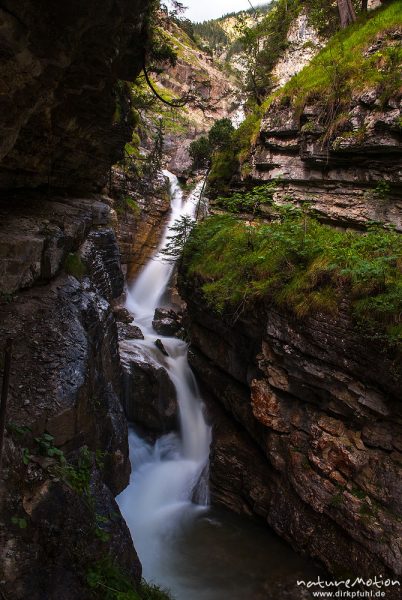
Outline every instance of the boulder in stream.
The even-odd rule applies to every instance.
[[[180,330],[182,326],[182,319],[181,315],[172,309],[166,308],[157,308],[155,311],[154,318],[152,323],[153,327],[158,334],[165,336],[176,336]]]
[[[156,339],[155,342],[154,341],[156,347],[161,351],[163,355],[168,357],[169,355],[161,339]]]
[[[113,313],[116,321],[120,323],[129,324],[133,321],[133,317],[131,313],[124,307],[120,306],[118,306],[113,309]]]
[[[117,326],[119,338],[120,341],[129,340],[143,340],[144,336],[140,328],[134,324],[128,324],[117,322]]]

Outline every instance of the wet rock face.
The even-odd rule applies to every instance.
[[[1,511],[6,517],[1,524],[1,563],[5,571],[1,576],[6,596],[18,599],[54,597],[70,582],[69,598],[85,598],[88,594],[85,571],[87,558],[96,561],[109,552],[113,561],[126,565],[128,555],[133,561],[132,577],[139,577],[140,567],[133,548],[130,535],[120,516],[113,497],[127,486],[130,470],[128,456],[127,425],[121,404],[121,377],[116,324],[110,304],[124,289],[116,240],[107,220],[109,207],[93,200],[55,200],[50,203],[30,203],[24,215],[22,203],[14,213],[4,213],[1,224],[7,232],[6,250],[0,259],[3,274],[2,289],[12,292],[0,296],[0,339],[14,338],[7,422],[13,426],[7,433],[3,463],[4,486],[1,497]],[[43,457],[37,441],[46,432],[52,436],[52,444],[62,451],[69,462],[76,461],[82,447],[87,446],[92,457],[100,450],[99,460],[93,462],[91,503],[65,483],[65,471],[56,476],[48,457]],[[38,251],[29,264],[38,267],[27,269],[23,259],[31,240],[37,240]],[[107,530],[108,544],[96,534],[96,513],[106,518],[100,522]],[[30,427],[29,440],[25,441],[15,432]],[[17,515],[25,525],[22,529],[11,520]],[[28,447],[31,458],[23,458],[23,447]],[[90,506],[95,506],[96,510],[87,515]],[[65,262],[72,253],[75,260]]]
[[[113,311],[114,317],[116,321],[119,341],[144,339],[143,333],[140,328],[133,323],[133,317],[128,310],[120,306],[116,306]]]
[[[120,261],[111,230],[104,234],[109,225],[109,207],[96,196],[84,199],[79,197],[67,198],[62,197],[49,199],[45,194],[22,192],[17,194],[7,194],[7,198],[0,199],[0,288],[3,294],[12,294],[20,290],[27,289],[34,285],[47,283],[59,273],[70,253],[74,254],[85,241],[90,266],[94,268],[94,277],[102,278],[102,274],[96,275],[96,267],[93,260],[106,261],[110,272],[103,268],[109,280],[104,291],[107,296],[120,294],[123,283],[119,265]],[[102,233],[95,231],[97,227],[105,227]]]
[[[128,180],[123,185],[120,173],[116,170],[114,174],[113,192],[117,195],[129,193],[131,198],[137,203],[138,211],[134,212],[127,207],[118,211],[115,228],[121,254],[121,262],[129,282],[135,277],[155,251],[159,243],[161,236],[170,208],[170,201],[168,179],[161,174],[156,174],[152,185],[145,184],[145,189],[138,191],[138,179]]]
[[[340,130],[333,134],[329,141],[325,141],[326,130],[319,125],[320,109],[317,105],[306,106],[300,116],[295,114],[293,109],[281,106],[275,101],[262,120],[259,139],[252,156],[253,168],[252,178],[260,182],[280,178],[281,182],[274,198],[279,204],[291,201],[297,204],[307,200],[315,214],[323,220],[338,225],[361,228],[373,220],[392,224],[402,231],[400,192],[402,147],[399,122],[401,111],[400,101],[392,99],[383,107],[375,90],[370,90],[354,98]]]
[[[178,429],[178,408],[175,388],[165,368],[141,352],[141,347],[135,345],[128,340],[120,341],[120,350],[123,372],[123,401],[127,419],[142,427],[149,432],[159,434]],[[162,352],[155,345],[155,352],[162,356]]]
[[[188,304],[192,350],[189,360],[210,395],[238,424],[227,423],[227,417],[211,418],[215,424],[211,455],[212,496],[215,501],[237,511],[260,515],[282,536],[307,553],[321,560],[335,574],[401,573],[401,477],[402,473],[400,396],[402,373],[400,360],[374,342],[355,332],[342,307],[337,317],[319,313],[302,321],[268,306],[261,306],[243,314],[234,327],[214,315],[204,303],[198,290],[182,286],[182,294]]]
[[[133,80],[142,68],[144,42],[147,36],[146,17],[150,4],[149,0],[89,0],[84,3],[78,0],[72,0],[63,6],[50,0],[41,0],[40,5],[24,0],[5,0],[0,8],[0,50],[2,58],[2,69],[0,77],[0,110],[2,117],[0,128],[0,188],[29,187],[50,183],[57,188],[98,188],[107,178],[109,167],[119,159],[129,132],[125,122],[114,122],[116,99],[113,89],[118,79]]]
[[[91,283],[95,287],[98,294],[109,301],[120,296],[122,294],[124,286],[124,277],[121,269],[120,258],[120,254],[114,231],[111,227],[98,227],[95,231],[91,231],[87,237],[86,241],[80,249],[80,254],[86,268],[90,274],[91,278]]]

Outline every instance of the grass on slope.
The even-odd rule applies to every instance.
[[[364,322],[371,334],[402,345],[402,237],[393,231],[375,227],[363,234],[351,231],[341,231],[320,223],[301,210],[283,206],[279,211],[283,214],[277,221],[266,224],[248,224],[229,215],[211,216],[196,227],[185,249],[183,265],[187,276],[199,277],[203,283],[202,288],[208,303],[219,312],[235,314],[254,301],[264,298],[287,308],[300,318],[317,311],[336,313],[341,300],[346,297],[351,299],[353,314],[357,321]]]
[[[391,43],[371,52],[366,51],[378,38],[389,34],[392,42],[392,33],[402,28],[402,0],[395,0],[387,6],[359,18],[357,22],[333,36],[326,47],[298,74],[291,79],[278,93],[283,102],[291,101],[295,107],[302,106],[307,102],[329,97],[346,100],[355,91],[360,91],[371,88],[379,88],[385,102],[393,94],[400,90],[401,82],[400,66],[402,61],[402,49],[398,43]]]
[[[248,159],[250,150],[258,136],[262,117],[270,108],[273,112],[279,105],[286,106],[291,105],[295,113],[301,113],[306,103],[313,103],[320,108],[320,121],[327,129],[324,137],[334,133],[347,115],[353,93],[375,88],[379,90],[380,100],[384,103],[391,97],[401,92],[401,73],[402,49],[396,40],[392,40],[392,33],[402,29],[402,0],[395,0],[388,5],[359,18],[357,22],[333,36],[326,47],[298,74],[279,90],[268,96],[261,106],[256,106],[234,134],[232,146],[217,154],[213,157],[211,173],[208,180],[211,195],[215,196],[229,192],[231,179],[240,166],[242,176],[247,176],[250,170]],[[386,43],[378,49],[368,53],[367,49],[379,39],[387,37]]]
[[[102,600],[174,600],[169,592],[158,587],[143,580],[141,582],[138,589],[134,590],[129,579],[120,568],[113,563],[109,557],[107,557],[91,566],[87,574],[87,584],[93,593],[92,598],[102,598]]]

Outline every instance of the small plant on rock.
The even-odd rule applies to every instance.
[[[80,280],[84,278],[87,272],[86,266],[82,261],[81,257],[76,253],[70,253],[66,258],[64,264],[64,268],[67,274],[74,276],[76,279]]]
[[[46,456],[50,458],[57,458],[63,462],[65,462],[64,453],[58,448],[54,444],[54,436],[48,433],[45,433],[41,436],[34,439],[38,447],[39,452],[42,456]]]

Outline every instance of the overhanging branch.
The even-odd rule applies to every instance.
[[[173,102],[167,100],[160,95],[154,87],[149,77],[149,76],[146,68],[144,64],[143,70],[147,84],[155,96],[161,101],[165,104],[171,107],[175,108],[179,108],[183,107],[188,103],[189,99],[188,97],[171,101]]]

